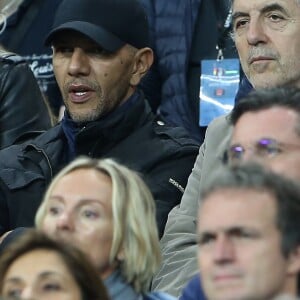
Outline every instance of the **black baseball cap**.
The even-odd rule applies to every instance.
[[[83,34],[91,39],[105,49],[112,52],[116,51],[126,44],[129,44],[138,49],[149,46],[148,35],[148,23],[146,14],[138,0],[63,0],[57,9],[52,28],[45,40],[47,46],[51,44],[56,34],[64,30],[74,30]]]

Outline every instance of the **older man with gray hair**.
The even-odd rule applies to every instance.
[[[299,0],[233,0],[232,5],[232,23],[234,40],[245,75],[255,89],[283,86],[295,86],[300,87],[300,4]],[[196,263],[196,251],[195,236],[198,205],[201,201],[200,192],[207,179],[208,175],[220,165],[224,151],[228,147],[232,128],[228,115],[214,120],[207,130],[205,141],[201,147],[180,205],[176,207],[170,212],[164,235],[162,239],[163,264],[153,281],[153,288],[167,291],[175,295],[179,295],[184,284],[197,272]]]

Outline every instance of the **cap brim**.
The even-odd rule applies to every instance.
[[[55,35],[59,32],[66,30],[73,30],[81,33],[88,37],[98,44],[106,50],[112,52],[119,50],[125,43],[113,34],[98,26],[86,22],[78,21],[70,21],[59,26],[53,29],[48,35],[45,40],[45,45],[48,46],[52,43]]]

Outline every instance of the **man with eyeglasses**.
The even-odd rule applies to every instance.
[[[224,157],[227,162],[231,164],[239,164],[247,161],[254,160],[273,170],[275,172],[287,176],[300,182],[300,89],[296,88],[272,88],[274,89],[261,90],[251,93],[244,99],[237,104],[230,115],[230,121],[234,127],[231,138],[230,145],[226,151]]]
[[[244,73],[251,84],[256,89],[289,86],[300,86],[300,0],[232,0],[232,18],[233,36]],[[163,290],[175,295],[180,295],[183,286],[197,271],[195,260],[196,246],[195,242],[196,222],[197,218],[196,214],[199,205],[201,188],[206,181],[207,176],[221,164],[223,154],[229,143],[232,128],[228,115],[214,120],[207,130],[205,140],[201,147],[182,199],[180,205],[172,209],[169,214],[164,234],[161,240],[163,260],[161,267],[153,281],[152,288]],[[252,122],[249,126],[255,126]]]
[[[300,183],[300,89],[296,88],[274,88],[272,89],[263,89],[252,92],[248,95],[236,105],[228,117],[228,121],[233,127],[229,144],[223,154],[223,163],[231,166],[242,165],[248,162],[255,162],[260,164],[274,172],[294,180]],[[180,300],[198,300],[193,296],[187,298],[187,294],[192,295],[196,286],[199,290],[199,277],[192,290],[191,284],[186,287]],[[202,269],[201,277],[206,271]],[[239,298],[227,298],[230,299],[241,299]],[[199,217],[200,222],[202,217]]]

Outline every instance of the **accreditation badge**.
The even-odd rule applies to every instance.
[[[199,96],[200,101],[199,126],[207,126],[215,118],[228,113],[232,110],[235,100],[235,96],[238,90],[240,77],[239,66],[239,59],[222,59],[220,60],[202,60],[201,63],[200,89]]]

